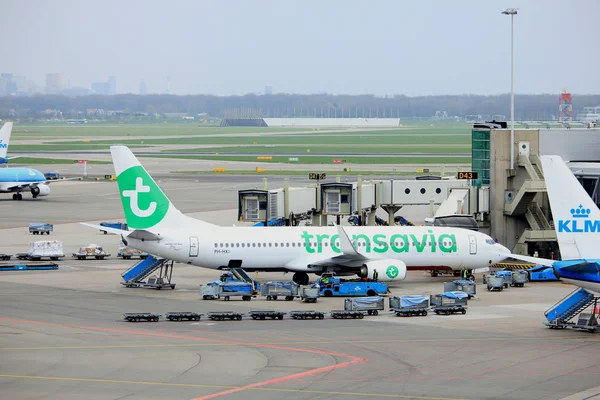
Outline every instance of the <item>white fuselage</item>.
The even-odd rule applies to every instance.
[[[160,241],[144,241],[128,238],[129,246],[175,261],[215,269],[228,266],[231,260],[239,260],[243,269],[264,271],[277,270],[321,272],[322,267],[310,267],[311,264],[343,255],[337,227],[223,227],[198,225],[198,229],[187,226],[178,230],[160,231]],[[475,269],[489,266],[505,259],[510,253],[505,247],[495,243],[488,235],[464,229],[435,227],[344,227],[345,232],[354,245],[356,252],[371,260],[392,259],[403,261],[409,269],[439,270]]]

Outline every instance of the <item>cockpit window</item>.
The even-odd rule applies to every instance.
[[[489,238],[485,240],[486,243],[492,245],[496,244],[495,243],[495,241],[493,239]]]

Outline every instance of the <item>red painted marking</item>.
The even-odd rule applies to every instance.
[[[142,336],[161,337],[228,344],[231,345],[240,345],[252,347],[267,348],[315,354],[322,354],[337,357],[341,357],[349,359],[349,361],[324,367],[317,368],[302,372],[284,376],[240,387],[219,392],[209,395],[196,398],[192,400],[205,400],[262,386],[276,384],[315,375],[320,373],[348,367],[354,365],[364,363],[369,359],[353,356],[353,355],[318,349],[304,349],[285,346],[239,342],[233,342],[222,340],[211,339],[194,336],[156,333],[139,331],[127,329],[119,329],[89,326],[83,326],[16,319],[8,318],[0,318],[0,321],[8,321],[18,323],[24,323],[38,325],[62,327],[87,330],[129,334]]]

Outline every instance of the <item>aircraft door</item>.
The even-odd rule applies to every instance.
[[[259,202],[258,198],[254,197],[250,197],[252,198],[245,198],[245,211],[246,213],[245,218],[248,220],[257,220],[259,217]]]
[[[469,235],[469,246],[470,254],[473,255],[477,254],[477,241],[475,236],[473,235]]]
[[[189,238],[190,242],[189,251],[189,256],[192,257],[197,257],[199,253],[199,242],[198,237],[191,237]]]

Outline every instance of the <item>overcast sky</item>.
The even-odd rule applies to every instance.
[[[165,93],[169,76],[173,94],[215,94],[224,95],[263,92],[265,85],[272,85],[274,93],[390,94],[423,95],[452,94],[497,94],[510,92],[510,17],[500,13],[508,7],[520,8],[515,20],[515,92],[529,94],[558,93],[565,88],[576,94],[600,94],[600,0],[580,0],[433,1],[275,0],[209,0],[174,1],[136,0],[68,1],[64,0],[36,1],[2,0],[0,72],[13,72],[44,86],[46,72],[60,72],[70,85],[90,88],[92,81],[106,81],[109,74],[117,77],[117,92],[138,93],[140,80],[144,79],[150,93]]]

